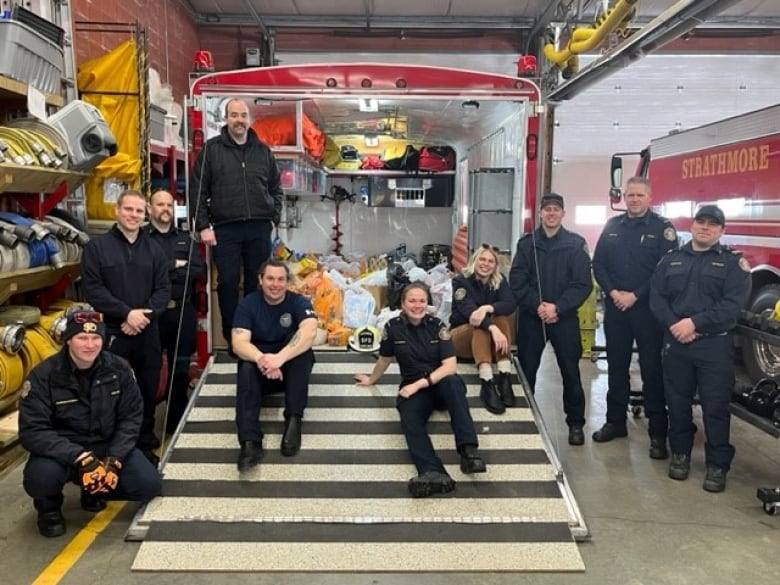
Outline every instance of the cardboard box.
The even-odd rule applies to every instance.
[[[385,285],[360,285],[365,289],[374,297],[376,305],[373,313],[377,314],[389,303],[389,296],[388,287]]]

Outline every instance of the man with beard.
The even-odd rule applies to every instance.
[[[232,322],[239,298],[239,282],[243,263],[243,288],[244,296],[254,291],[259,267],[270,256],[272,225],[280,222],[284,194],[280,185],[280,173],[271,149],[259,139],[252,129],[248,105],[241,98],[229,99],[225,106],[224,125],[219,135],[208,140],[193,166],[189,194],[189,210],[202,243],[212,248],[213,259],[218,273],[217,291],[222,324],[222,332],[230,347]]]
[[[159,325],[162,348],[167,355],[169,393],[165,429],[170,434],[176,429],[184,413],[188,401],[190,356],[195,352],[196,322],[195,308],[192,302],[192,283],[203,271],[203,260],[188,231],[183,231],[176,228],[174,220],[174,196],[166,190],[158,190],[151,195],[148,205],[150,222],[145,228],[152,240],[160,244],[168,259],[168,271],[171,284],[171,297],[167,304],[167,310],[161,315]]]
[[[146,204],[144,196],[136,190],[127,190],[119,196],[116,207],[117,223],[106,233],[91,239],[84,249],[82,259],[82,288],[85,300],[106,317],[106,349],[127,359],[135,374],[144,404],[144,414],[137,446],[155,465],[160,461],[154,451],[161,444],[154,431],[156,399],[161,367],[161,352],[158,323],[170,297],[170,283],[168,273],[168,260],[162,250],[141,227],[145,216]]]

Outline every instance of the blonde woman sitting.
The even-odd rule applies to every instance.
[[[486,409],[495,414],[503,413],[506,407],[516,404],[511,382],[510,335],[510,315],[515,311],[516,303],[508,283],[499,270],[499,257],[497,248],[482,244],[474,253],[460,275],[454,278],[452,284],[453,295],[450,322],[452,338],[457,358],[473,358],[477,366],[481,383],[480,397]],[[493,363],[496,363],[497,373],[494,379]]]

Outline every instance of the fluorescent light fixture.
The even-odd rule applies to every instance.
[[[364,112],[378,112],[379,107],[377,99],[371,98],[359,98],[358,101],[359,111]]]
[[[378,136],[366,134],[364,137],[364,142],[367,147],[377,147],[379,144],[379,140]]]

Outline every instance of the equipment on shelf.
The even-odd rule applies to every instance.
[[[65,136],[67,142],[70,147],[70,168],[78,171],[89,172],[104,160],[117,153],[118,149],[116,140],[99,109],[89,103],[79,100],[74,100],[49,117],[47,121]]]

